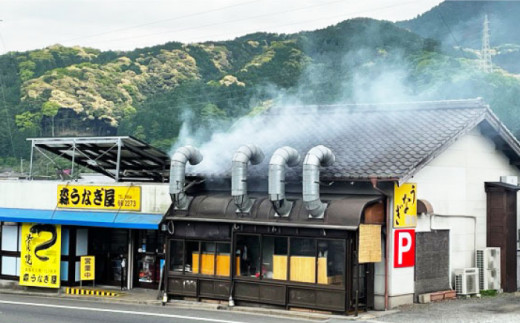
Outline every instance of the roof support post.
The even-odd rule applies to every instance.
[[[75,160],[76,146],[76,142],[77,141],[73,140],[73,153],[71,163],[71,172],[70,177],[73,178],[74,178],[74,168]]]
[[[121,147],[122,143],[121,138],[118,138],[117,141],[117,154],[116,171],[115,178],[116,182],[119,182],[120,178],[120,171],[121,153]]]
[[[29,176],[28,178],[32,180],[33,162],[34,153],[34,149],[35,145],[34,144],[34,140],[31,140],[31,154],[30,161],[29,172]]]

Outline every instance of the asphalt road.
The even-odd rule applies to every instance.
[[[411,322],[437,322],[441,323],[476,322],[515,322],[520,322],[520,294],[516,293],[504,293],[494,297],[488,297],[464,299],[460,299],[438,302],[427,304],[415,304],[401,307],[398,312],[380,317],[371,322],[392,322],[396,323]]]
[[[232,322],[241,323],[274,321],[279,322],[301,322],[302,319],[292,319],[226,311],[193,309],[185,309],[175,308],[171,306],[137,305],[98,302],[18,295],[0,294],[0,323],[92,323],[97,322],[116,323],[160,323],[167,322],[192,323],[196,322],[211,323]]]

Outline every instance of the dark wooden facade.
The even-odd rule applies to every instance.
[[[494,183],[486,182],[485,187],[487,195],[487,247],[501,247],[501,287],[506,292],[513,292],[517,291],[517,196],[518,186],[501,183]]]
[[[257,225],[240,225],[209,223],[192,223],[189,230],[182,229],[180,225],[168,238],[167,247],[171,248],[171,240],[182,244],[194,239],[205,241],[230,242],[233,255],[236,251],[236,243],[237,235],[258,235],[261,239],[265,236],[269,236],[293,238],[302,238],[341,241],[345,249],[343,282],[341,286],[297,282],[289,280],[280,280],[268,279],[261,276],[257,278],[240,276],[236,274],[236,268],[235,257],[232,257],[231,272],[229,277],[208,276],[185,272],[167,271],[166,280],[167,293],[173,297],[193,297],[199,299],[219,299],[225,301],[232,297],[235,302],[247,302],[281,306],[285,308],[296,307],[326,310],[333,312],[344,313],[358,309],[373,309],[374,287],[374,264],[357,264],[357,231],[330,230],[301,228],[279,228],[273,233],[272,227]],[[171,263],[171,253],[167,252],[167,264]],[[290,271],[290,261],[286,270]],[[215,234],[207,235],[210,230]],[[202,231],[207,234],[199,235]]]

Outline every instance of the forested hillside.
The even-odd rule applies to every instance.
[[[0,79],[2,90],[0,101],[0,165],[15,164],[20,157],[27,158],[28,148],[25,138],[35,136],[117,135],[132,135],[168,151],[182,131],[192,134],[195,140],[205,140],[215,131],[225,129],[237,118],[267,109],[274,104],[326,104],[351,102],[386,102],[483,97],[515,133],[520,130],[520,114],[516,113],[516,105],[520,100],[520,82],[517,76],[501,69],[489,74],[479,72],[476,57],[455,55],[442,48],[440,41],[423,37],[393,23],[368,19],[352,19],[321,30],[285,35],[258,33],[244,36],[231,41],[184,44],[174,42],[127,52],[103,52],[88,48],[70,48],[56,45],[40,50],[25,52],[13,52],[0,56]]]
[[[424,37],[435,39],[443,43],[444,49],[454,55],[473,56],[476,50],[481,48],[482,35],[484,16],[488,15],[490,44],[494,52],[493,62],[511,72],[520,73],[520,35],[519,31],[520,2],[516,1],[446,1],[414,19],[397,23],[398,26],[408,29]]]

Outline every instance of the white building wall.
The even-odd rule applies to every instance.
[[[431,217],[419,216],[417,231],[429,231],[432,225],[434,229],[450,229],[450,266],[452,270],[456,268],[474,267],[475,233],[475,227],[474,220],[470,218],[457,217],[457,215],[468,215],[476,217],[476,248],[486,247],[486,197],[484,182],[499,182],[500,176],[509,175],[520,176],[520,171],[514,166],[510,165],[510,161],[501,151],[496,149],[495,144],[488,138],[481,134],[479,130],[475,129],[454,143],[445,151],[417,173],[410,181],[418,184],[418,198],[428,200],[432,205],[435,214],[444,215],[452,217],[434,217],[432,222]]]
[[[51,210],[56,208],[57,200],[57,189],[58,185],[68,183],[72,185],[76,183],[63,182],[59,181],[33,181],[18,180],[14,181],[0,181],[0,208],[7,208],[38,209]],[[144,183],[134,184],[132,185],[141,187],[141,213],[151,213],[164,214],[168,209],[171,203],[169,192],[168,184]],[[129,186],[131,183],[115,183],[102,184],[98,183],[91,185],[102,186]],[[85,183],[77,183],[79,185],[90,185]]]
[[[408,181],[417,183],[417,198],[427,200],[432,204],[434,213],[439,215],[432,218],[423,215],[418,217],[416,232],[430,231],[432,227],[436,229],[450,229],[450,272],[457,268],[474,267],[474,249],[486,247],[486,203],[485,182],[498,182],[501,176],[507,175],[520,176],[520,172],[501,151],[497,150],[493,141],[481,134],[478,128],[475,129],[455,142]],[[390,229],[389,266],[388,286],[389,296],[389,308],[412,302],[414,290],[414,267],[394,268],[394,252],[393,239],[394,229]],[[477,222],[471,217],[460,216],[474,216]]]

